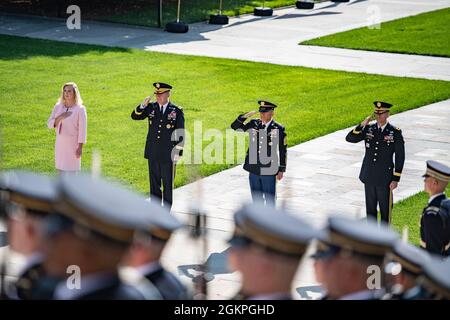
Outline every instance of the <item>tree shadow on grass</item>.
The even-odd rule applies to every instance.
[[[175,43],[182,43],[208,40],[201,34],[212,31],[223,27],[219,25],[198,24],[190,25],[189,32],[181,34],[167,32],[157,28],[140,27],[117,24],[107,24],[100,22],[87,21],[83,23],[80,30],[68,30],[63,19],[35,17],[23,15],[0,14],[0,32],[6,35],[0,35],[0,60],[15,60],[38,56],[58,57],[67,56],[73,56],[89,52],[100,53],[112,52],[131,53],[133,48],[144,49],[157,45]],[[33,38],[24,38],[29,36]]]

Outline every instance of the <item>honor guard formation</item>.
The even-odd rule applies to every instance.
[[[243,169],[249,172],[249,184],[253,202],[244,204],[234,213],[234,231],[228,243],[228,269],[242,274],[241,287],[232,299],[292,300],[293,281],[302,259],[313,258],[316,279],[322,288],[322,300],[380,300],[450,299],[450,203],[444,192],[450,180],[450,167],[431,159],[424,164],[424,191],[430,196],[420,220],[421,248],[409,243],[391,228],[392,192],[398,186],[405,161],[405,141],[401,130],[387,121],[393,104],[375,100],[373,113],[347,134],[346,141],[353,143],[364,141],[365,153],[359,178],[364,185],[367,219],[356,220],[332,215],[320,230],[302,219],[302,212],[288,212],[276,205],[276,184],[286,174],[287,158],[287,129],[273,118],[277,104],[261,99],[258,103],[259,112],[251,111],[240,115],[230,124],[233,130],[245,132],[250,139]],[[169,101],[172,85],[155,81],[153,93],[131,112],[132,120],[148,120],[144,156],[148,161],[150,200],[117,182],[83,173],[62,173],[55,177],[19,170],[2,171],[0,180],[1,216],[7,228],[7,240],[10,250],[26,258],[16,280],[6,279],[5,270],[8,258],[1,260],[1,298],[15,300],[162,300],[192,299],[199,293],[163,267],[161,257],[175,230],[192,227],[180,222],[171,212],[176,165],[183,153],[185,132],[185,118],[182,108]],[[378,222],[378,206],[382,215]]]

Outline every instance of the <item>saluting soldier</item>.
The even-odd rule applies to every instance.
[[[286,170],[287,142],[285,128],[280,124],[273,120],[274,110],[277,106],[269,101],[258,100],[260,119],[253,119],[245,123],[245,121],[254,115],[257,111],[251,111],[245,114],[241,114],[231,125],[232,130],[241,130],[249,133],[250,138],[244,166],[244,170],[249,171],[249,180],[252,197],[254,202],[260,201],[268,204],[275,205],[276,189],[276,180],[281,180]]]
[[[443,164],[433,160],[429,160],[427,163],[426,173],[423,175],[424,179],[424,191],[428,193],[430,197],[427,205],[424,209],[422,214],[420,223],[421,247],[430,252],[431,253],[445,256],[449,255],[450,250],[450,226],[449,217],[444,216],[444,212],[440,209],[441,203],[447,198],[444,192],[450,180],[450,168]]]
[[[150,185],[150,197],[163,204],[170,211],[172,204],[173,185],[175,176],[176,164],[182,155],[184,144],[184,132],[185,124],[183,109],[169,101],[172,86],[167,83],[157,82],[152,84],[155,88],[156,102],[151,102],[152,96],[147,97],[131,114],[132,120],[143,120],[147,119],[149,124],[144,156],[148,160],[148,164]]]
[[[181,300],[190,299],[189,294],[187,289],[176,276],[164,268],[160,260],[163,252],[174,231],[183,226],[173,215],[167,215],[163,210],[153,210],[149,216],[149,220],[147,224],[142,226],[136,235],[134,240],[123,261],[124,271],[126,277],[126,271],[132,272],[142,279],[149,281],[156,289],[161,299],[168,300]]]
[[[379,205],[382,221],[390,223],[393,203],[392,192],[398,185],[403,168],[405,159],[405,154],[404,141],[401,130],[388,122],[389,112],[392,105],[388,103],[380,101],[374,101],[375,108],[374,113],[377,122],[370,124],[371,115],[369,116],[354,129],[347,134],[346,141],[353,143],[365,141],[365,154],[359,177],[365,186],[365,191],[366,213],[368,218],[377,219],[377,205]]]
[[[7,224],[10,249],[24,256],[25,260],[18,273],[18,278],[8,293],[9,298],[25,300],[31,299],[37,283],[45,274],[43,266],[43,261],[44,257],[41,249],[43,238],[42,230],[44,218],[52,212],[54,203],[57,196],[56,186],[54,180],[47,176],[25,171],[7,171],[1,176],[0,188],[6,192],[8,204],[7,206],[8,216]]]
[[[234,215],[235,227],[233,236],[229,241],[231,248],[228,256],[230,268],[240,272],[242,276],[242,287],[234,299],[241,299],[288,300],[292,299],[291,292],[292,283],[302,257],[305,253],[310,242],[316,235],[316,231],[310,226],[294,216],[269,206],[263,206],[260,202],[252,205],[247,205],[238,210]]]

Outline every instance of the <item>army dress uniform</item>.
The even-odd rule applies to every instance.
[[[443,192],[430,197],[429,203],[423,210],[420,222],[421,247],[431,253],[444,256],[448,256],[450,251],[450,232],[448,219],[440,209],[441,203],[448,198],[446,196]],[[430,176],[442,181],[450,182],[450,168],[436,161],[431,160],[427,162],[427,168],[424,177]]]
[[[175,168],[174,155],[182,156],[184,144],[184,133],[185,123],[183,110],[178,106],[170,102],[164,106],[159,106],[157,102],[153,102],[146,106],[138,105],[132,113],[130,117],[134,120],[143,120],[147,119],[149,125],[145,148],[144,156],[148,161],[150,188],[150,195],[159,201],[163,198],[164,206],[170,210],[172,203],[172,194],[175,175]],[[173,87],[164,83],[154,83],[155,90],[155,94],[167,92]]]
[[[367,217],[377,218],[377,204],[379,204],[381,215],[381,220],[390,223],[391,217],[391,212],[393,204],[392,193],[389,186],[393,180],[399,183],[405,160],[405,154],[404,141],[401,130],[387,122],[384,128],[379,128],[377,123],[367,125],[363,127],[359,125],[347,134],[346,141],[352,143],[365,142],[365,154],[359,177],[360,181],[364,183],[365,187],[365,196]],[[392,105],[384,102],[375,101],[375,113],[387,112]]]
[[[253,119],[244,124],[246,117],[242,113],[231,125],[232,130],[240,130],[248,132],[250,140],[243,168],[249,172],[249,180],[253,201],[260,201],[263,194],[266,202],[273,204],[275,203],[276,187],[276,175],[280,172],[286,172],[287,150],[287,141],[285,128],[273,119],[268,123],[264,125],[260,119]],[[277,106],[271,102],[265,101],[258,101],[259,106],[259,112],[265,112],[274,110]]]

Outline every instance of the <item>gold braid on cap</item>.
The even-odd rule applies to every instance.
[[[245,235],[246,236],[256,243],[263,246],[274,250],[280,253],[291,255],[296,255],[300,256],[304,254],[309,243],[300,243],[296,241],[290,239],[282,238],[278,235],[270,234],[265,231],[261,229],[250,221],[245,220],[242,226],[242,230]]]
[[[52,202],[37,199],[26,196],[25,195],[14,192],[10,192],[10,201],[12,201],[22,205],[23,206],[27,209],[40,211],[43,212],[48,212],[48,213],[52,212],[53,206]]]
[[[70,203],[68,199],[63,199],[56,204],[56,210],[60,213],[68,217],[73,220],[77,223],[87,228],[118,241],[129,243],[133,240],[134,234],[134,229],[130,227],[125,227],[110,223],[98,218],[86,209],[80,208],[71,203]]]

